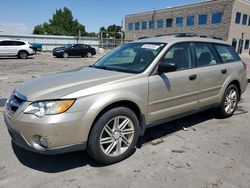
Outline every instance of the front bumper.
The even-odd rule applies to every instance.
[[[46,148],[46,149],[37,145],[31,145],[25,138],[21,133],[19,133],[7,125],[6,119],[5,118],[5,122],[7,126],[8,131],[11,137],[13,142],[18,146],[27,150],[38,153],[43,154],[52,155],[66,153],[70,152],[83,150],[86,149],[87,145],[87,143],[86,142],[79,144],[66,145],[66,146],[51,148]]]
[[[53,52],[53,56],[60,57],[62,57],[63,53],[64,52],[55,52],[57,51]]]
[[[14,143],[19,146],[25,149],[39,153],[46,154],[57,154],[64,153],[86,149],[87,145],[87,138],[84,133],[84,125],[81,118],[81,114],[59,114],[56,118],[56,116],[52,117],[52,116],[39,119],[32,115],[27,114],[11,115],[5,110],[4,117],[5,123],[11,136]],[[48,147],[43,147],[40,143],[39,145],[38,136],[44,137],[48,142]]]

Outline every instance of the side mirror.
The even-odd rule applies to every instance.
[[[172,72],[177,70],[177,65],[174,63],[161,62],[158,66],[158,70],[157,68],[158,73],[161,73],[159,74],[163,73]]]

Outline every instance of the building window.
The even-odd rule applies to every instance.
[[[211,23],[214,24],[218,24],[222,22],[222,13],[220,12],[216,12],[218,13],[213,13],[212,15],[212,19]]]
[[[240,24],[241,17],[241,13],[237,12],[236,14],[235,21],[236,24]]]
[[[179,27],[183,26],[183,17],[177,17],[176,20],[176,26]]]
[[[163,28],[163,20],[161,19],[162,20],[158,20],[157,23],[157,28]]]
[[[148,29],[147,28],[147,22],[145,21],[144,20],[141,24],[142,30]]]
[[[173,19],[171,18],[167,19],[166,20],[166,27],[172,27],[173,25]]]
[[[250,15],[248,21],[248,26],[250,26]]]
[[[232,46],[235,50],[237,46],[237,39],[234,38],[232,41]]]
[[[204,15],[199,15],[199,19],[198,24],[201,25],[207,24],[207,14],[202,14]]]
[[[150,20],[152,21],[149,21],[149,29],[154,29],[154,20]]]
[[[247,25],[247,20],[248,16],[245,14],[243,14],[242,24],[245,25]]]
[[[189,26],[193,26],[195,21],[195,16],[187,16],[186,25]]]
[[[133,29],[133,23],[129,23],[128,25],[129,31],[132,31]]]
[[[135,30],[139,30],[140,28],[140,24],[141,23],[137,22],[135,24]]]
[[[244,49],[248,49],[249,47],[249,40],[247,40],[245,41],[245,45]]]

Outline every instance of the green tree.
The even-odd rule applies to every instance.
[[[81,35],[85,36],[87,33],[85,29],[85,26],[79,23],[77,19],[74,19],[74,18],[71,11],[68,8],[64,7],[63,9],[59,9],[53,14],[52,19],[49,19],[49,22],[45,22],[45,23],[41,25],[41,24],[34,27],[33,34],[37,34],[54,35],[60,35],[73,36],[77,36],[79,33],[80,30]]]
[[[102,26],[99,31],[99,37],[106,38],[107,37],[107,33],[108,33],[106,28],[103,26]]]
[[[113,25],[108,26],[107,29],[105,27],[101,27],[99,31],[99,35],[101,35],[102,32],[102,36],[103,38],[114,37],[117,39],[121,39],[122,35],[121,37],[121,28],[122,30],[121,26],[113,24]]]
[[[94,32],[89,32],[89,34],[88,32],[86,36],[91,37],[98,37],[98,34]]]
[[[108,26],[107,31],[108,29],[109,36],[114,37],[117,39],[121,39],[121,26],[113,24],[113,25]]]

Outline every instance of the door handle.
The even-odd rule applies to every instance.
[[[189,80],[196,80],[197,76],[195,73],[194,75],[190,75],[189,78]]]
[[[223,74],[226,74],[227,73],[227,69],[225,69],[221,70],[222,75]]]

